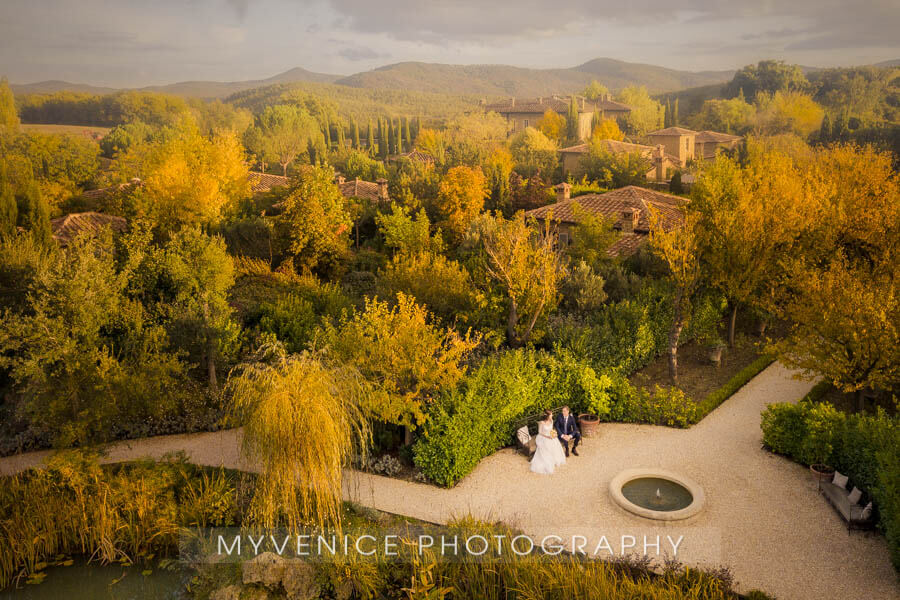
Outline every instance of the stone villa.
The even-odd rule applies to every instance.
[[[617,154],[632,153],[636,152],[652,161],[652,166],[646,174],[647,180],[660,182],[668,180],[673,172],[681,167],[679,160],[675,157],[665,152],[665,148],[661,145],[656,147],[645,145],[613,140],[602,140],[601,142],[610,153]],[[577,179],[583,174],[583,169],[581,164],[582,158],[591,150],[591,145],[588,141],[581,144],[561,149],[560,153],[564,176],[571,175]]]
[[[685,167],[689,160],[712,159],[720,149],[731,149],[737,146],[742,137],[711,131],[704,131],[698,132],[680,127],[670,127],[649,133],[647,136],[654,146],[663,146],[667,154],[672,156],[677,160],[680,167]]]
[[[551,220],[557,225],[560,245],[568,245],[571,241],[573,227],[578,223],[574,207],[576,203],[585,211],[605,218],[613,222],[613,228],[620,232],[619,238],[606,252],[611,256],[627,256],[634,253],[649,240],[651,209],[658,214],[662,225],[667,230],[679,227],[683,224],[682,207],[688,202],[684,198],[636,186],[628,186],[600,194],[588,194],[570,198],[571,187],[567,182],[556,185],[557,202],[527,212],[526,215],[541,221]]]
[[[529,127],[534,127],[548,109],[564,116],[568,113],[572,97],[551,96],[524,100],[513,98],[507,101],[483,105],[486,111],[497,112],[507,120],[508,126],[508,135],[513,135]],[[602,119],[614,118],[618,121],[629,113],[631,109],[625,105],[611,100],[608,94],[595,100],[589,100],[581,96],[575,96],[578,112],[578,137],[582,140],[590,139],[594,114],[599,113]]]

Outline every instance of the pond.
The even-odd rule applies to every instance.
[[[188,597],[184,591],[190,572],[180,569],[174,570],[154,569],[147,574],[143,574],[148,567],[137,565],[128,567],[116,564],[104,565],[82,561],[76,561],[70,566],[50,566],[43,570],[46,575],[42,582],[37,584],[26,584],[22,580],[17,588],[9,587],[0,591],[0,600],[180,600]]]

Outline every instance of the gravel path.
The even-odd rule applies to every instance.
[[[506,522],[538,539],[551,534],[569,540],[574,534],[587,537],[586,550],[593,551],[604,536],[614,550],[620,552],[622,535],[635,536],[639,550],[645,538],[651,545],[661,536],[660,552],[672,552],[667,537],[680,541],[678,559],[698,566],[729,566],[741,591],[757,588],[784,599],[892,599],[900,597],[900,589],[882,536],[856,532],[849,535],[843,522],[819,494],[807,469],[761,450],[760,413],[769,402],[800,399],[811,384],[793,380],[790,372],[777,362],[760,374],[702,422],[688,430],[620,424],[602,424],[599,435],[585,441],[579,453],[551,477],[530,473],[525,457],[505,449],[483,460],[473,472],[451,490],[354,472],[345,479],[345,498],[384,511],[439,523],[464,514]],[[610,480],[622,470],[641,467],[661,468],[685,475],[704,487],[707,504],[701,514],[684,521],[663,524],[632,515],[612,504],[607,491]],[[114,462],[184,450],[194,463],[254,470],[239,455],[240,431],[234,431],[162,437],[114,444],[104,460]],[[40,464],[50,453],[39,452],[0,459],[0,476]]]

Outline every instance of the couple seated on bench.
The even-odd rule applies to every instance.
[[[542,474],[552,474],[557,466],[564,464],[570,452],[569,444],[572,443],[571,453],[578,457],[577,447],[581,439],[581,435],[578,429],[575,417],[571,415],[568,407],[564,406],[554,422],[552,411],[548,410],[543,413],[543,418],[538,424],[538,432],[535,438],[535,451],[531,461],[531,471]],[[527,425],[525,433],[527,436]]]

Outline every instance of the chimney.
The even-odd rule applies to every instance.
[[[539,97],[538,99],[538,103],[542,105],[542,97]]]
[[[515,97],[511,97],[511,107],[515,107]]]
[[[339,186],[340,185],[344,184],[346,180],[344,176],[342,174],[338,174],[336,177],[336,182]]]
[[[665,146],[661,144],[657,145],[653,155],[653,159],[656,170],[656,179],[658,182],[662,182],[665,176],[663,165],[665,153]]]
[[[636,227],[638,223],[640,214],[640,209],[630,207],[626,207],[622,212],[622,218],[621,229],[622,233],[634,233]]]
[[[389,200],[388,189],[388,182],[385,178],[380,178],[376,180],[378,187],[379,198],[383,200]]]
[[[582,96],[581,99],[581,106],[582,110],[585,110],[586,106],[586,101],[584,96]]]
[[[556,194],[557,202],[560,202],[571,199],[570,198],[571,185],[565,182],[559,184],[554,187]]]

